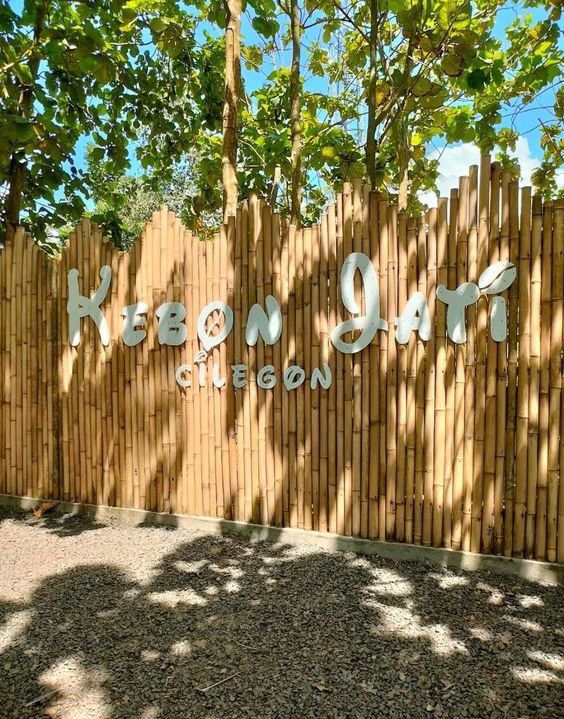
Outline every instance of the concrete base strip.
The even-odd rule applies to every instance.
[[[151,525],[181,528],[216,535],[239,536],[255,541],[266,541],[290,544],[306,544],[325,549],[379,556],[396,561],[419,561],[447,568],[475,571],[489,571],[517,576],[530,581],[548,585],[564,584],[564,565],[532,560],[480,554],[449,549],[349,537],[301,529],[273,527],[222,519],[152,512],[142,510],[66,502],[59,502],[55,511],[65,514],[82,514],[101,522],[113,520],[135,525]],[[46,500],[0,494],[0,505],[14,508],[33,509]]]

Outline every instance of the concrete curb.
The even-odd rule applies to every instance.
[[[375,555],[397,561],[419,561],[443,567],[473,571],[488,571],[516,576],[534,582],[546,585],[564,584],[564,565],[532,560],[478,554],[448,549],[356,538],[293,528],[281,528],[213,518],[152,512],[141,510],[65,502],[59,502],[56,509],[60,514],[85,515],[100,522],[107,521],[116,521],[133,525],[173,527],[197,531],[207,534],[245,537],[253,541],[266,541],[290,544],[305,544],[321,548],[367,555]],[[0,505],[13,508],[34,509],[43,500],[34,498],[0,494]]]

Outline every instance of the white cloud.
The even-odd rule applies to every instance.
[[[439,174],[437,185],[440,196],[449,197],[451,188],[457,188],[460,175],[467,175],[469,166],[480,162],[480,150],[475,145],[468,143],[448,147],[443,150],[436,150],[429,154],[431,159],[439,158]],[[519,164],[521,172],[521,186],[531,185],[531,174],[540,164],[540,159],[532,154],[526,137],[520,136],[517,141],[514,154]],[[432,207],[436,205],[436,195],[432,192],[426,192],[419,195],[420,200]],[[564,186],[564,168],[557,172],[557,181],[559,186]]]

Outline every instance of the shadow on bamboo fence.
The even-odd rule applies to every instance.
[[[81,222],[56,262],[47,259],[22,229],[0,254],[1,312],[0,355],[3,396],[0,419],[0,492],[232,519],[483,552],[564,561],[564,488],[558,477],[563,460],[562,346],[563,202],[544,203],[485,156],[446,198],[420,218],[408,218],[382,196],[357,182],[346,184],[315,226],[297,231],[253,196],[211,242],[201,242],[166,208],[154,214],[142,236],[127,253],[116,250],[87,219]],[[390,324],[362,351],[352,355],[336,352],[329,338],[334,327],[351,316],[342,303],[339,281],[343,261],[353,251],[369,256],[378,275],[381,316]],[[446,305],[436,299],[436,286],[475,282],[489,264],[507,258],[518,268],[517,278],[506,293],[508,336],[502,343],[490,339],[488,296],[466,310],[466,343],[454,344],[446,335]],[[112,335],[106,348],[92,320],[82,320],[80,346],[69,345],[67,274],[78,268],[81,293],[90,297],[99,286],[102,265],[112,268],[112,286],[102,306]],[[273,345],[245,343],[247,315],[254,302],[264,306],[268,294],[278,299],[283,317],[281,339]],[[196,323],[201,309],[214,299],[231,306],[235,323],[226,340],[202,355]],[[416,290],[427,297],[433,332],[426,343],[413,331],[406,345],[396,343],[394,322]],[[179,347],[159,344],[155,311],[162,303],[175,301],[186,307],[187,341]],[[122,308],[139,302],[147,302],[147,338],[133,348],[122,342]],[[281,372],[291,364],[304,368],[305,382],[287,392]],[[310,387],[312,370],[328,363],[333,379],[328,389]],[[257,386],[257,371],[271,365],[278,380],[271,390]],[[231,366],[246,365],[246,386],[233,388]],[[191,368],[191,387],[179,387],[176,369],[186,364]],[[207,333],[220,333],[223,319],[216,310],[207,318]],[[357,273],[355,298],[360,307],[366,302]],[[222,387],[214,387],[213,376],[227,380]]]

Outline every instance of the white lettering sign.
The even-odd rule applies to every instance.
[[[388,331],[388,322],[380,316],[380,303],[377,273],[369,257],[361,252],[353,252],[346,257],[341,272],[341,298],[344,306],[353,317],[345,320],[332,329],[330,336],[335,349],[346,354],[356,353],[370,345],[378,330]],[[507,339],[507,303],[500,294],[509,288],[516,278],[516,268],[512,262],[504,260],[493,263],[482,272],[477,283],[466,282],[453,289],[440,284],[436,291],[437,298],[447,305],[446,322],[447,336],[458,345],[466,341],[466,308],[476,303],[481,294],[490,297],[490,335],[494,341],[501,342]],[[200,388],[207,387],[209,352],[227,339],[233,327],[233,310],[225,302],[217,300],[209,303],[201,310],[197,323],[197,336],[203,348],[195,354],[192,364],[181,364],[176,371],[176,381],[184,390],[193,387],[192,378],[197,376],[197,383]],[[100,270],[101,284],[90,298],[81,295],[79,289],[79,271],[72,268],[68,274],[68,289],[69,343],[76,347],[80,342],[80,320],[89,316],[96,325],[103,345],[108,347],[111,339],[110,328],[101,307],[109,291],[112,279],[111,267],[103,266]],[[265,345],[274,345],[280,340],[282,333],[282,314],[279,302],[271,295],[266,295],[264,308],[260,303],[252,304],[248,314],[245,335],[247,345],[255,346],[261,338]],[[394,318],[396,327],[395,338],[399,344],[408,344],[412,332],[418,332],[420,340],[427,341],[432,337],[432,322],[426,297],[415,291],[402,309],[400,317]],[[165,302],[155,309],[158,322],[157,336],[160,344],[178,347],[187,341],[186,308],[180,302]],[[303,368],[298,365],[288,365],[282,372],[282,382],[287,390],[297,389],[308,379],[311,389],[327,390],[331,386],[332,374],[330,366],[324,362],[322,367]],[[142,301],[125,306],[120,313],[123,318],[123,343],[133,348],[146,340],[148,305]],[[265,390],[273,389],[279,380],[274,365],[266,365],[257,370],[256,385]],[[248,383],[248,366],[234,363],[231,367],[233,388],[243,389]],[[220,365],[215,362],[210,367],[212,385],[218,389],[226,386],[227,378],[221,375]],[[356,295],[355,282],[357,271],[360,277],[365,310],[363,314]],[[344,335],[356,332],[361,334],[355,339],[344,341]]]

